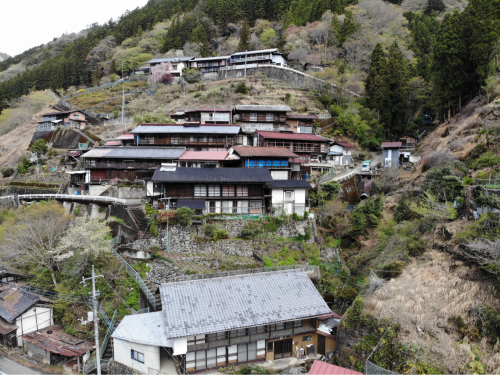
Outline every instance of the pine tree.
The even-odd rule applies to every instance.
[[[100,71],[99,66],[100,65],[96,64],[93,76],[92,81],[94,85],[98,85],[101,78],[101,74]]]
[[[398,129],[405,119],[408,97],[409,84],[408,84],[410,77],[408,69],[408,64],[404,56],[400,50],[396,41],[391,46],[388,53],[386,80],[388,88],[390,119],[389,127],[387,128],[388,136],[398,132]]]
[[[431,14],[433,11],[440,12],[444,11],[446,8],[445,4],[444,4],[443,0],[428,0],[427,3],[424,13],[427,14]]]
[[[237,50],[238,52],[242,52],[252,50],[252,47],[250,43],[250,33],[249,26],[246,20],[243,21],[242,29],[240,33],[240,38]]]
[[[116,74],[117,72],[116,65],[116,61],[113,59],[111,62],[110,71],[110,75],[112,74]]]
[[[200,43],[201,47],[200,51],[201,57],[207,57],[210,55],[208,47],[208,41],[206,32],[202,24],[199,24],[193,31],[191,35],[191,43]]]
[[[340,36],[339,45],[340,46],[346,41],[348,37],[352,35],[358,30],[359,26],[355,19],[354,20],[354,16],[352,12],[346,9],[344,21],[341,28],[340,32]]]

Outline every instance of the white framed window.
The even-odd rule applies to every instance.
[[[249,212],[249,202],[247,201],[238,201],[237,206],[237,213],[242,214],[248,214]]]
[[[207,193],[206,185],[195,185],[194,188],[194,196],[197,197],[204,197],[208,194]]]
[[[266,121],[274,121],[274,117],[273,113],[266,113]]]
[[[222,213],[233,213],[233,201],[223,201],[222,204]]]
[[[250,213],[262,213],[262,201],[250,201]]]
[[[250,121],[257,121],[257,113],[250,113]]]
[[[293,190],[289,190],[284,192],[285,196],[285,200],[293,200]]]
[[[141,363],[144,363],[144,354],[132,349],[131,352],[131,357],[132,359]]]
[[[208,196],[213,197],[220,197],[220,185],[209,185],[208,188]]]

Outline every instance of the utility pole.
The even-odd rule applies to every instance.
[[[124,85],[123,83],[122,90],[122,117],[121,115],[122,119],[122,127],[124,124],[124,110],[125,104],[124,89]]]
[[[98,308],[98,304],[95,285],[95,279],[100,277],[104,277],[103,275],[95,276],[94,265],[92,265],[92,277],[86,278],[82,278],[82,283],[85,283],[85,281],[91,279],[92,281],[92,300],[93,314],[95,330],[95,337],[96,355],[97,375],[101,375],[100,358],[99,336],[98,329],[99,329],[98,324],[98,317],[97,312]]]
[[[244,75],[245,80],[247,76],[247,51],[245,51],[245,64]]]
[[[170,197],[165,199],[169,200],[167,202],[167,252],[171,251],[170,250],[170,241],[169,224],[169,219],[170,203],[170,199],[171,199]]]

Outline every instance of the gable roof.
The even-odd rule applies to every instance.
[[[300,269],[272,272],[268,272],[164,284],[159,287],[163,307],[162,311],[165,322],[165,330],[167,338],[172,338],[230,330],[279,322],[309,318],[327,313],[331,311],[306,273]]]
[[[347,142],[335,141],[334,144],[341,146],[345,148],[356,148],[356,147],[352,145]]]
[[[268,187],[272,189],[274,188],[279,189],[277,188],[305,189],[309,189],[313,187],[305,180],[276,180],[272,182],[267,184]]]
[[[81,156],[84,158],[115,158],[119,159],[123,158],[148,159],[177,159],[185,152],[185,148],[180,147],[178,148],[154,147],[145,147],[130,146],[126,147],[95,147]]]
[[[123,133],[123,134],[115,138],[117,140],[134,140],[134,135],[130,133]]]
[[[194,183],[198,182],[203,183],[263,183],[274,181],[268,169],[264,168],[190,168],[178,167],[170,171],[162,170],[162,167],[157,167],[151,181],[174,183]]]
[[[288,157],[295,158],[299,156],[286,148],[264,147],[239,146],[232,147],[232,148],[236,153],[242,157],[255,157],[259,156],[264,157]]]
[[[159,311],[146,314],[126,315],[110,337],[153,346],[172,347],[172,342],[165,337],[165,326],[162,313],[163,312]]]
[[[180,124],[145,124],[137,127],[130,132],[134,134],[149,134],[153,133],[160,134],[228,134],[235,135],[240,132],[240,125],[210,125],[188,126]]]
[[[309,375],[363,375],[363,373],[352,370],[338,366],[334,365],[321,361],[315,360],[309,372]]]
[[[277,53],[282,54],[280,53],[279,53],[277,48],[273,48],[271,49],[257,50],[251,51],[237,52],[231,55],[232,56],[243,55],[247,54],[248,55],[262,53]]]
[[[225,159],[229,151],[185,151],[179,159],[180,160],[204,161],[221,161]]]
[[[402,142],[384,142],[381,144],[381,148],[398,148],[402,147]]]
[[[192,60],[196,62],[205,61],[222,60],[226,60],[230,58],[232,56],[228,55],[226,56],[218,56],[214,57],[196,58]]]
[[[72,110],[68,111],[65,111],[53,112],[41,115],[44,116],[57,115],[70,114],[75,112],[79,112],[83,114],[85,114],[80,110]]]
[[[328,142],[328,139],[313,134],[295,133],[268,132],[264,131],[255,131],[259,134],[265,138],[272,139],[278,139],[295,140],[299,141],[302,140],[319,141]]]
[[[285,105],[237,105],[234,110],[245,111],[257,111],[255,112],[264,111],[279,111],[290,112],[292,111],[290,107]]]
[[[12,323],[19,316],[36,304],[40,299],[40,297],[36,295],[21,289],[9,287],[10,288],[4,288],[0,295],[0,317],[4,318],[8,323]]]

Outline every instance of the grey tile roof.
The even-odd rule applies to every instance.
[[[153,346],[172,347],[172,343],[165,337],[165,326],[163,317],[161,311],[144,314],[128,315],[123,318],[123,319],[113,333],[111,337],[124,340]]]
[[[296,188],[309,189],[313,187],[305,180],[276,180],[272,182],[267,184],[268,187],[272,189],[277,188]]]
[[[265,183],[273,180],[269,170],[265,168],[196,168],[176,167],[174,171],[161,171],[162,167],[157,167],[151,181],[167,183]]]
[[[21,289],[12,288],[8,288],[0,294],[0,316],[8,322],[11,323],[19,316],[27,310],[36,304],[40,299],[40,297],[36,295]]]
[[[241,111],[282,111],[291,112],[292,110],[289,106],[281,105],[237,105],[234,110]]]
[[[287,321],[309,318],[331,312],[327,305],[306,273],[300,269],[274,272],[250,274],[228,277],[171,283],[160,285],[160,292],[167,339],[172,338],[203,334]]]
[[[193,126],[171,125],[141,125],[130,132],[136,134],[228,134],[235,135],[240,132],[240,125],[228,125],[226,126],[222,125],[206,126],[208,125]]]
[[[81,156],[84,158],[114,158],[118,159],[122,158],[125,159],[129,158],[140,159],[177,159],[185,152],[185,148],[175,148],[157,147],[153,148],[138,146],[140,147],[96,147]]]
[[[185,62],[194,59],[194,57],[178,57],[174,58],[160,58],[151,60],[145,63],[148,64],[154,64],[166,62],[174,63],[177,62]]]

